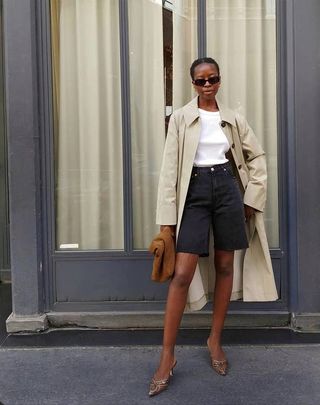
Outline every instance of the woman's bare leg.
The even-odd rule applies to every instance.
[[[169,286],[165,312],[164,325],[163,344],[159,368],[157,370],[154,376],[157,379],[162,379],[167,377],[174,360],[174,349],[178,331],[186,303],[188,290],[193,277],[199,256],[195,254],[178,252],[176,255],[175,272]]]
[[[224,325],[224,323],[230,300],[232,291],[233,279],[233,271],[234,251],[225,251],[215,249],[215,258],[216,278],[214,296],[211,332],[209,338],[209,343],[211,352],[214,359],[219,360],[225,359],[224,353],[221,347],[221,336]]]

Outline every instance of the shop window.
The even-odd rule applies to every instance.
[[[130,211],[132,219],[132,241],[134,250],[146,250],[158,227],[155,223],[155,215],[158,180],[169,115],[196,95],[189,76],[189,66],[198,55],[197,20],[197,0],[131,0],[127,1],[128,11],[129,66],[130,106],[130,149],[125,148],[122,131],[120,52],[119,0],[51,0],[51,23],[53,87],[55,165],[56,249],[88,249],[124,250],[124,211]],[[266,151],[269,175],[267,208],[265,217],[270,247],[279,246],[277,162],[275,0],[207,0],[207,55],[216,59],[221,67],[222,83],[218,98],[227,105],[245,115]],[[123,165],[130,161],[132,206],[126,208],[124,203],[128,180],[124,175]],[[131,156],[125,156],[124,151],[130,150]]]

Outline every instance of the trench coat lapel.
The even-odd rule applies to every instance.
[[[195,153],[198,145],[200,134],[201,127],[200,124],[198,106],[198,96],[196,96],[187,104],[183,108],[183,113],[187,127],[191,128],[194,124],[196,127],[193,132],[194,134],[194,140],[190,146],[194,149],[195,147],[194,153]],[[236,126],[235,116],[234,112],[226,107],[217,99],[216,99],[220,114],[221,118],[221,122],[227,122],[232,125]],[[228,140],[230,146],[232,145],[233,141],[229,131],[223,130]]]
[[[186,134],[183,141],[183,146],[181,145],[183,152],[184,156],[183,161],[183,169],[181,168],[182,171],[179,176],[179,180],[180,184],[178,185],[179,193],[178,223],[178,229],[181,222],[185,200],[186,198],[194,160],[199,142],[201,129],[201,125],[197,108],[194,108],[187,112],[189,126],[187,127]],[[178,237],[178,231],[177,234]]]
[[[199,117],[198,107],[197,100],[196,96],[192,101],[183,107],[183,113],[185,120],[187,128],[187,136],[185,140],[187,146],[186,151],[188,155],[186,156],[188,164],[193,164],[194,159],[198,145],[200,137],[201,125]]]

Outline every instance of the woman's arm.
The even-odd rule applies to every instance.
[[[178,131],[174,113],[170,117],[163,155],[159,178],[157,202],[156,223],[160,225],[176,225],[177,221],[177,209],[176,192],[178,168]]]
[[[249,180],[244,195],[244,204],[255,209],[255,210],[263,212],[265,207],[267,186],[267,173],[265,153],[253,131],[244,118],[242,118],[242,127],[240,132],[240,136],[242,143],[242,148],[246,165],[249,171]],[[248,215],[252,214],[252,210],[246,209]]]

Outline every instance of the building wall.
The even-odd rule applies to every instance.
[[[41,41],[48,22],[44,17],[44,9],[39,9],[35,0],[4,0],[5,43],[6,55],[7,120],[9,145],[11,242],[13,293],[13,313],[7,321],[8,331],[41,329],[47,326],[47,316],[43,314],[53,281],[47,270],[48,258],[47,252],[48,220],[42,210],[47,190],[53,185],[44,183],[46,167],[41,159],[41,134],[39,128],[50,130],[43,121],[45,110],[51,108],[49,100],[43,99],[46,70],[41,68],[47,57],[40,52],[42,48],[39,33],[42,29]],[[293,326],[307,328],[316,325],[320,308],[318,289],[320,278],[317,268],[319,261],[319,215],[320,197],[317,176],[319,164],[316,154],[319,143],[316,127],[318,123],[320,98],[317,83],[319,75],[319,54],[317,48],[317,39],[319,35],[319,3],[315,0],[308,0],[302,3],[297,0],[279,1],[279,7],[282,17],[279,33],[281,37],[279,56],[282,81],[279,86],[279,93],[281,120],[281,175],[288,181],[282,192],[282,209],[286,214],[285,228],[281,230],[288,240],[287,252],[288,266],[286,295],[289,300],[287,309],[272,307],[265,309],[264,315],[290,313],[294,316]],[[52,321],[62,325],[70,321],[70,314],[66,313],[58,319],[47,307]],[[89,313],[85,321],[87,325],[101,325],[101,317],[109,314],[101,314],[100,319]],[[142,313],[135,323],[143,326],[142,320],[148,317]],[[254,306],[243,306],[244,313],[251,313]],[[128,325],[129,309],[122,321],[123,326]],[[189,322],[196,326],[196,317]],[[41,23],[36,30],[36,23],[39,19]]]

